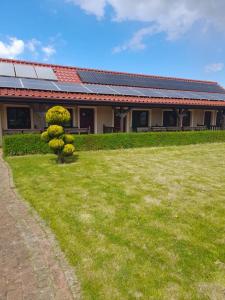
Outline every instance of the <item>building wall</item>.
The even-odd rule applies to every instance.
[[[103,107],[97,107],[96,111],[97,123],[97,133],[103,133],[103,125],[105,125],[110,127],[114,126],[113,125],[114,112],[111,106],[107,107],[101,106]]]
[[[0,104],[0,146],[1,144],[1,136],[2,130],[7,129],[7,106],[12,106],[17,107],[22,106],[31,107],[31,129],[42,129],[46,126],[45,119],[45,115],[46,111],[50,108],[50,105],[44,104],[21,105],[17,104],[12,105],[6,104]],[[95,112],[95,133],[103,133],[103,125],[110,126],[114,126],[114,109],[110,106],[88,106],[93,108]],[[161,126],[163,123],[163,110],[167,110],[164,108],[155,108],[149,109],[145,108],[141,108],[138,110],[145,110],[149,110],[149,126]],[[205,109],[193,109],[192,112],[191,122],[191,126],[204,125],[204,119]],[[73,109],[73,127],[79,127],[79,106],[75,105],[69,105],[65,107]],[[127,121],[127,131],[131,131],[132,129],[132,109],[128,114],[126,119]],[[212,116],[211,125],[216,125],[216,117],[217,111],[212,109]],[[133,110],[137,110],[139,108],[134,108]]]
[[[199,109],[197,110],[192,110],[192,126],[203,125],[204,123],[204,110]]]
[[[158,108],[153,108],[151,114],[151,126],[161,126],[163,125],[162,114],[163,113],[162,109]]]

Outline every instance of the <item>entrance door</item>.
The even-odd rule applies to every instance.
[[[204,117],[204,125],[209,129],[210,129],[211,123],[212,112],[210,111],[206,111]]]
[[[94,109],[90,108],[80,108],[80,128],[90,128],[90,132],[93,133],[94,133]]]

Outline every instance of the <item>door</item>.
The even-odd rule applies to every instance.
[[[210,111],[206,111],[204,117],[204,125],[209,129],[210,129],[211,123],[212,112]]]
[[[94,133],[94,109],[90,108],[80,108],[80,128],[90,128],[90,132],[93,133]]]

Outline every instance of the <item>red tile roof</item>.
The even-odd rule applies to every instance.
[[[39,99],[60,100],[64,100],[84,102],[102,103],[123,104],[127,105],[130,104],[134,104],[165,105],[173,105],[196,106],[219,107],[225,108],[225,101],[196,100],[188,99],[149,98],[145,97],[122,96],[110,95],[101,95],[87,94],[75,93],[53,92],[46,91],[26,90],[20,90],[5,88],[0,88],[0,103],[2,98],[6,98],[10,99],[14,98],[29,99]]]
[[[0,88],[0,102],[1,98],[14,99],[12,98],[30,99],[34,99],[65,100],[75,101],[92,102],[119,104],[129,104],[170,105],[200,106],[215,107],[225,107],[225,101],[200,100],[186,99],[157,98],[141,97],[127,96],[111,95],[87,94],[75,93],[67,92],[69,93],[61,92],[42,91],[32,90],[27,90],[8,88]],[[90,70],[88,69],[48,64],[33,62],[6,59],[0,58],[0,62],[7,62],[33,65],[36,66],[43,66],[52,67],[56,74],[58,81],[65,82],[82,83],[76,71],[79,70]],[[187,79],[175,78],[175,79],[189,81],[205,83],[213,83],[218,84],[215,82]],[[147,75],[135,74],[130,74],[132,76],[143,76],[157,78],[161,78],[174,79],[174,78]],[[117,74],[128,74],[128,73],[115,72],[111,72]],[[99,72],[109,72],[111,71],[107,71],[97,70]]]

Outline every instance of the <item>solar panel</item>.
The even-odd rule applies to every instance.
[[[83,85],[94,93],[99,94],[105,94],[114,95],[119,94],[118,92],[113,89],[113,87],[102,85],[86,84],[88,85]]]
[[[0,87],[5,88],[22,88],[21,82],[18,78],[12,77],[4,77],[0,76]]]
[[[55,80],[57,80],[57,78],[52,68],[39,66],[36,66],[34,67],[36,72],[37,76],[38,79]]]
[[[25,89],[43,90],[55,91],[59,91],[57,87],[50,81],[45,80],[27,79],[21,79],[23,85]]]
[[[91,91],[82,84],[70,83],[61,83],[57,82],[57,86],[59,87],[61,91],[67,92],[84,93],[92,93]]]
[[[151,89],[143,88],[144,89],[137,88],[137,90],[141,92],[144,96],[149,97],[164,97],[165,95],[164,90]]]
[[[31,78],[37,78],[37,75],[33,66],[31,65],[18,64],[14,64],[16,76],[18,77]]]
[[[15,73],[13,64],[12,63],[0,62],[0,76],[10,76],[15,77]]]
[[[125,74],[121,74],[93,71],[81,70],[77,72],[82,82],[87,83],[112,85],[129,86],[138,87],[155,88],[173,90],[180,90],[184,91],[187,90],[203,92],[224,92],[223,88],[218,85],[219,84],[213,83],[207,83],[195,81],[188,81],[176,79],[172,79],[152,77]]]
[[[200,92],[178,91],[163,89],[135,88],[112,86],[88,84],[68,83],[63,83],[46,80],[34,79],[20,78],[0,76],[0,88],[7,88],[28,89],[54,91],[58,91],[89,94],[101,94],[110,95],[115,94],[120,95],[135,96],[156,97],[186,99],[186,98],[200,100],[198,99],[215,100],[220,100],[225,101],[225,93],[212,93]]]
[[[124,95],[137,96],[141,96],[141,93],[137,90],[131,87],[126,87],[116,86],[112,86],[112,89],[116,91],[119,94]]]

